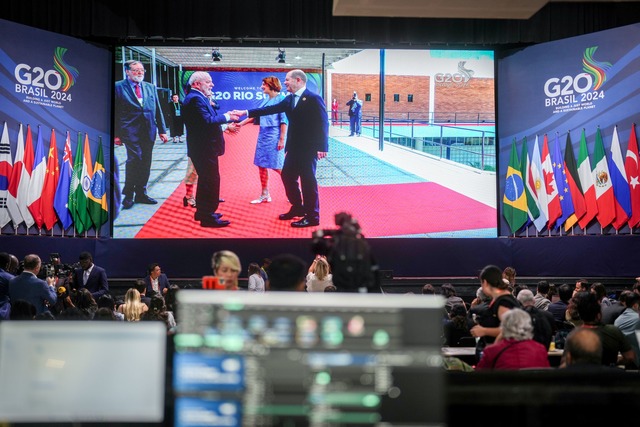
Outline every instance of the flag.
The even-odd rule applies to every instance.
[[[617,125],[614,129],[611,147],[611,156],[608,160],[609,172],[610,172],[614,195],[615,219],[613,223],[614,229],[619,230],[625,224],[631,215],[631,209],[630,190],[625,171],[619,140]]]
[[[518,159],[515,139],[512,144],[510,160],[505,179],[505,187],[503,199],[503,214],[508,223],[512,233],[514,233],[526,223],[527,219],[527,203],[524,186],[520,170],[520,163]]]
[[[42,134],[42,130],[38,128],[38,137],[34,155],[33,166],[31,170],[31,179],[29,184],[29,188],[27,196],[27,206],[33,217],[38,228],[41,228],[44,223],[41,207],[41,199],[46,171],[46,163],[43,144]]]
[[[589,223],[598,214],[598,208],[596,200],[595,186],[590,161],[586,140],[585,129],[582,130],[579,152],[578,165],[578,173],[581,187],[582,187],[585,203],[586,211],[585,215],[578,221],[580,226],[584,231]]]
[[[635,126],[633,123],[626,154],[625,167],[626,175],[628,179],[630,189],[631,207],[631,217],[628,222],[630,227],[634,227],[640,223],[640,168],[638,160],[639,153],[638,148]]]
[[[527,202],[527,211],[529,219],[532,222],[541,215],[537,205],[535,187],[530,186],[530,158],[528,152],[527,141],[525,136],[523,139],[522,146],[521,165],[520,170],[525,189],[525,195]]]
[[[93,178],[91,181],[90,191],[88,197],[89,212],[92,220],[95,225],[97,230],[105,223],[107,222],[108,216],[108,211],[106,189],[106,172],[104,166],[104,159],[102,145],[102,141],[99,141],[98,147],[98,151],[95,164],[93,171]]]
[[[11,176],[10,176],[7,194],[7,207],[14,226],[17,228],[24,220],[17,202],[18,188],[23,167],[24,149],[24,140],[22,128],[22,124],[19,125],[18,138],[16,145],[16,152],[13,163]]]
[[[596,200],[598,208],[597,220],[603,228],[611,224],[615,219],[615,204],[613,188],[610,174],[606,159],[605,151],[600,128],[598,127],[596,133],[596,137],[594,149],[594,160],[593,177],[595,188]]]
[[[28,229],[34,224],[34,219],[28,208],[27,201],[34,155],[33,150],[31,127],[27,124],[27,131],[26,142],[23,140],[22,127],[21,125],[18,136],[18,148],[16,158],[22,158],[22,165],[19,178],[16,182],[15,193],[13,183],[12,183],[10,192],[15,195],[18,209]],[[14,161],[14,171],[17,167],[19,161]],[[20,147],[24,148],[21,151]]]
[[[6,122],[4,122],[3,131],[0,140],[0,228],[3,227],[11,221],[11,219],[7,205],[8,190],[9,186],[9,181],[12,174],[12,163],[11,150],[7,126]]]
[[[539,217],[534,220],[534,224],[539,233],[546,225],[548,217],[548,196],[545,188],[545,184],[542,167],[538,139],[538,135],[536,138],[532,155],[532,160],[530,174],[530,186],[535,189],[537,198],[536,201],[540,213]]]
[[[68,208],[71,213],[77,233],[81,233],[88,229],[83,222],[84,214],[80,215],[82,211],[86,212],[86,199],[80,185],[80,179],[82,172],[82,140],[81,133],[78,133],[77,147],[75,157],[75,159],[69,191],[69,199]]]
[[[554,170],[554,176],[557,187],[558,194],[561,210],[561,215],[556,223],[556,227],[560,228],[574,212],[572,196],[568,183],[567,173],[565,172],[564,162],[560,146],[559,137],[557,132],[552,155],[552,163]]]
[[[81,219],[85,227],[85,231],[92,227],[92,223],[89,211],[88,197],[91,185],[91,181],[93,177],[93,169],[88,134],[85,134],[83,153],[82,169],[80,179],[80,184],[82,189],[81,196],[79,191],[78,193],[78,197],[84,200],[79,202],[79,205],[84,204],[85,208],[84,210],[79,210],[79,214],[81,215]]]
[[[69,191],[73,166],[69,132],[68,131],[64,148],[64,153],[60,175],[54,199],[54,207],[57,214],[61,221],[63,230],[66,230],[73,222],[71,214],[69,210]]]
[[[41,210],[45,226],[48,230],[52,229],[57,221],[57,216],[54,207],[55,194],[59,179],[59,169],[57,143],[56,141],[55,130],[52,129],[45,176],[41,200]]]
[[[570,190],[573,204],[574,212],[565,222],[565,231],[567,231],[577,223],[579,219],[585,215],[586,211],[586,207],[578,172],[572,144],[569,131],[566,140],[564,160],[567,183]]]
[[[545,133],[543,140],[542,157],[542,169],[543,171],[545,188],[547,193],[548,201],[548,228],[551,229],[554,225],[556,221],[562,215],[556,180],[555,181],[554,170],[548,146],[548,138]]]

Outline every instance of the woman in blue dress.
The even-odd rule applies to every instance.
[[[269,176],[269,168],[280,174],[284,163],[284,150],[288,121],[284,112],[272,115],[259,117],[259,123],[260,129],[258,135],[254,159],[254,163],[259,169],[259,174],[262,191],[260,196],[256,199],[249,203],[256,204],[272,201],[268,188]],[[273,76],[263,78],[261,87],[262,91],[266,95],[261,107],[277,104],[283,100],[284,96],[280,93],[282,86],[278,78]],[[258,118],[248,118],[240,123],[241,126],[253,122],[257,124]]]

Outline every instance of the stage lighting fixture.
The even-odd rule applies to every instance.
[[[220,62],[222,58],[222,54],[220,52],[217,48],[214,48],[211,54],[213,62]]]
[[[283,64],[286,63],[286,56],[285,49],[283,48],[278,48],[278,54],[276,58],[276,61]]]

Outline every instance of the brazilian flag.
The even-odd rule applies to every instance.
[[[512,146],[509,165],[507,171],[504,188],[503,207],[503,214],[508,223],[512,233],[514,233],[526,223],[527,219],[527,199],[525,193],[525,189],[520,168],[520,163],[516,149],[516,143],[514,139]]]

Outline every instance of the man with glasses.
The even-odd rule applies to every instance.
[[[122,204],[122,209],[129,209],[136,203],[153,205],[158,202],[147,194],[147,185],[150,173],[153,146],[155,142],[157,133],[163,142],[168,142],[165,123],[159,102],[155,85],[143,81],[145,73],[144,65],[139,61],[131,60],[124,63],[126,78],[116,83],[115,88],[115,139],[126,146],[127,151],[126,180],[122,193],[124,197]]]

